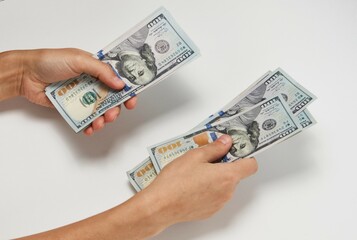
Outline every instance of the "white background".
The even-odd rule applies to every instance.
[[[132,111],[123,111],[120,119],[92,137],[74,133],[56,111],[34,105],[20,98],[0,103],[0,147],[0,239],[7,239],[50,229],[82,219],[117,205],[132,196],[134,192],[128,182],[125,172],[147,157],[146,146],[156,143],[183,133],[223,106],[268,70],[280,67],[317,96],[317,100],[309,108],[319,124],[257,156],[260,168],[256,175],[240,183],[233,198],[223,210],[208,220],[172,226],[154,239],[161,240],[202,239],[275,239],[301,240],[306,239],[357,239],[355,217],[357,213],[356,134],[356,108],[357,0],[308,0],[292,1],[276,0],[164,1],[64,0],[56,1],[34,0],[6,0],[0,2],[0,51],[17,49],[76,47],[95,53],[136,24],[160,6],[165,6],[201,50],[201,57],[178,71],[163,82],[140,94],[137,108]]]

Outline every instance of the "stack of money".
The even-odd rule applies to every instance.
[[[238,160],[245,157],[251,157],[297,134],[316,123],[313,117],[306,108],[316,98],[313,94],[303,87],[280,68],[273,72],[269,71],[226,105],[187,133],[148,147],[149,157],[147,158],[127,173],[130,182],[137,191],[140,191],[149,185],[166,165],[189,150],[203,146],[215,140],[223,134],[227,134],[231,136],[233,140],[233,144],[229,152],[222,160],[222,162],[229,162]]]
[[[46,88],[46,95],[74,131],[78,132],[84,129],[96,119],[109,109],[119,105],[149,87],[161,81],[180,67],[200,55],[198,49],[190,39],[177,24],[165,8],[160,8],[126,33],[98,52],[94,57],[108,64],[119,77],[124,81],[126,85],[124,89],[119,91],[111,89],[93,77],[87,74],[83,74],[77,77],[51,85]]]

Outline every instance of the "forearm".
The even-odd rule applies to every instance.
[[[23,72],[23,57],[21,51],[9,51],[0,53],[0,101],[13,97],[20,95],[21,83]]]
[[[169,223],[160,215],[162,208],[158,205],[158,201],[145,195],[139,195],[131,199],[116,207],[107,211],[84,220],[63,227],[27,237],[21,238],[29,240],[34,239],[38,240],[45,239],[64,239],[68,240],[75,239],[89,239],[100,239],[102,240],[117,239],[133,240],[146,239],[157,234],[167,227]]]

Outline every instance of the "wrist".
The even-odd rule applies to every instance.
[[[120,232],[119,235],[124,232],[125,232],[126,236],[121,236],[127,239],[145,239],[156,235],[161,232],[168,227],[173,224],[165,215],[165,211],[166,207],[157,195],[152,192],[147,191],[143,191],[138,193],[133,197],[126,202],[121,205],[117,208],[117,214],[114,214],[113,223]],[[126,231],[120,231],[120,229],[125,226]],[[130,228],[130,232],[126,230]]]
[[[22,80],[24,72],[24,60],[23,51],[9,51],[0,53],[0,101],[13,97],[21,95],[21,88]]]

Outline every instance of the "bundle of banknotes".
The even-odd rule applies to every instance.
[[[124,89],[119,91],[111,89],[95,78],[87,74],[83,74],[77,77],[50,85],[46,89],[47,96],[62,116],[72,128],[76,132],[83,130],[106,111],[126,101],[140,92],[161,81],[176,70],[199,55],[199,50],[174,20],[166,9],[160,8],[116,40],[96,53],[94,57],[108,64],[119,77],[124,81],[126,85]]]
[[[251,157],[297,134],[316,123],[316,122],[306,107],[317,98],[314,95],[298,83],[280,68],[272,72],[269,71],[226,105],[199,124],[187,133],[181,135],[148,147],[149,157],[129,171],[127,173],[130,182],[137,191],[141,191],[151,183],[165,166],[178,157],[192,149],[201,147],[215,140],[223,134],[227,134],[231,136],[233,140],[233,144],[229,152],[221,161],[226,162],[235,161],[245,157]]]

